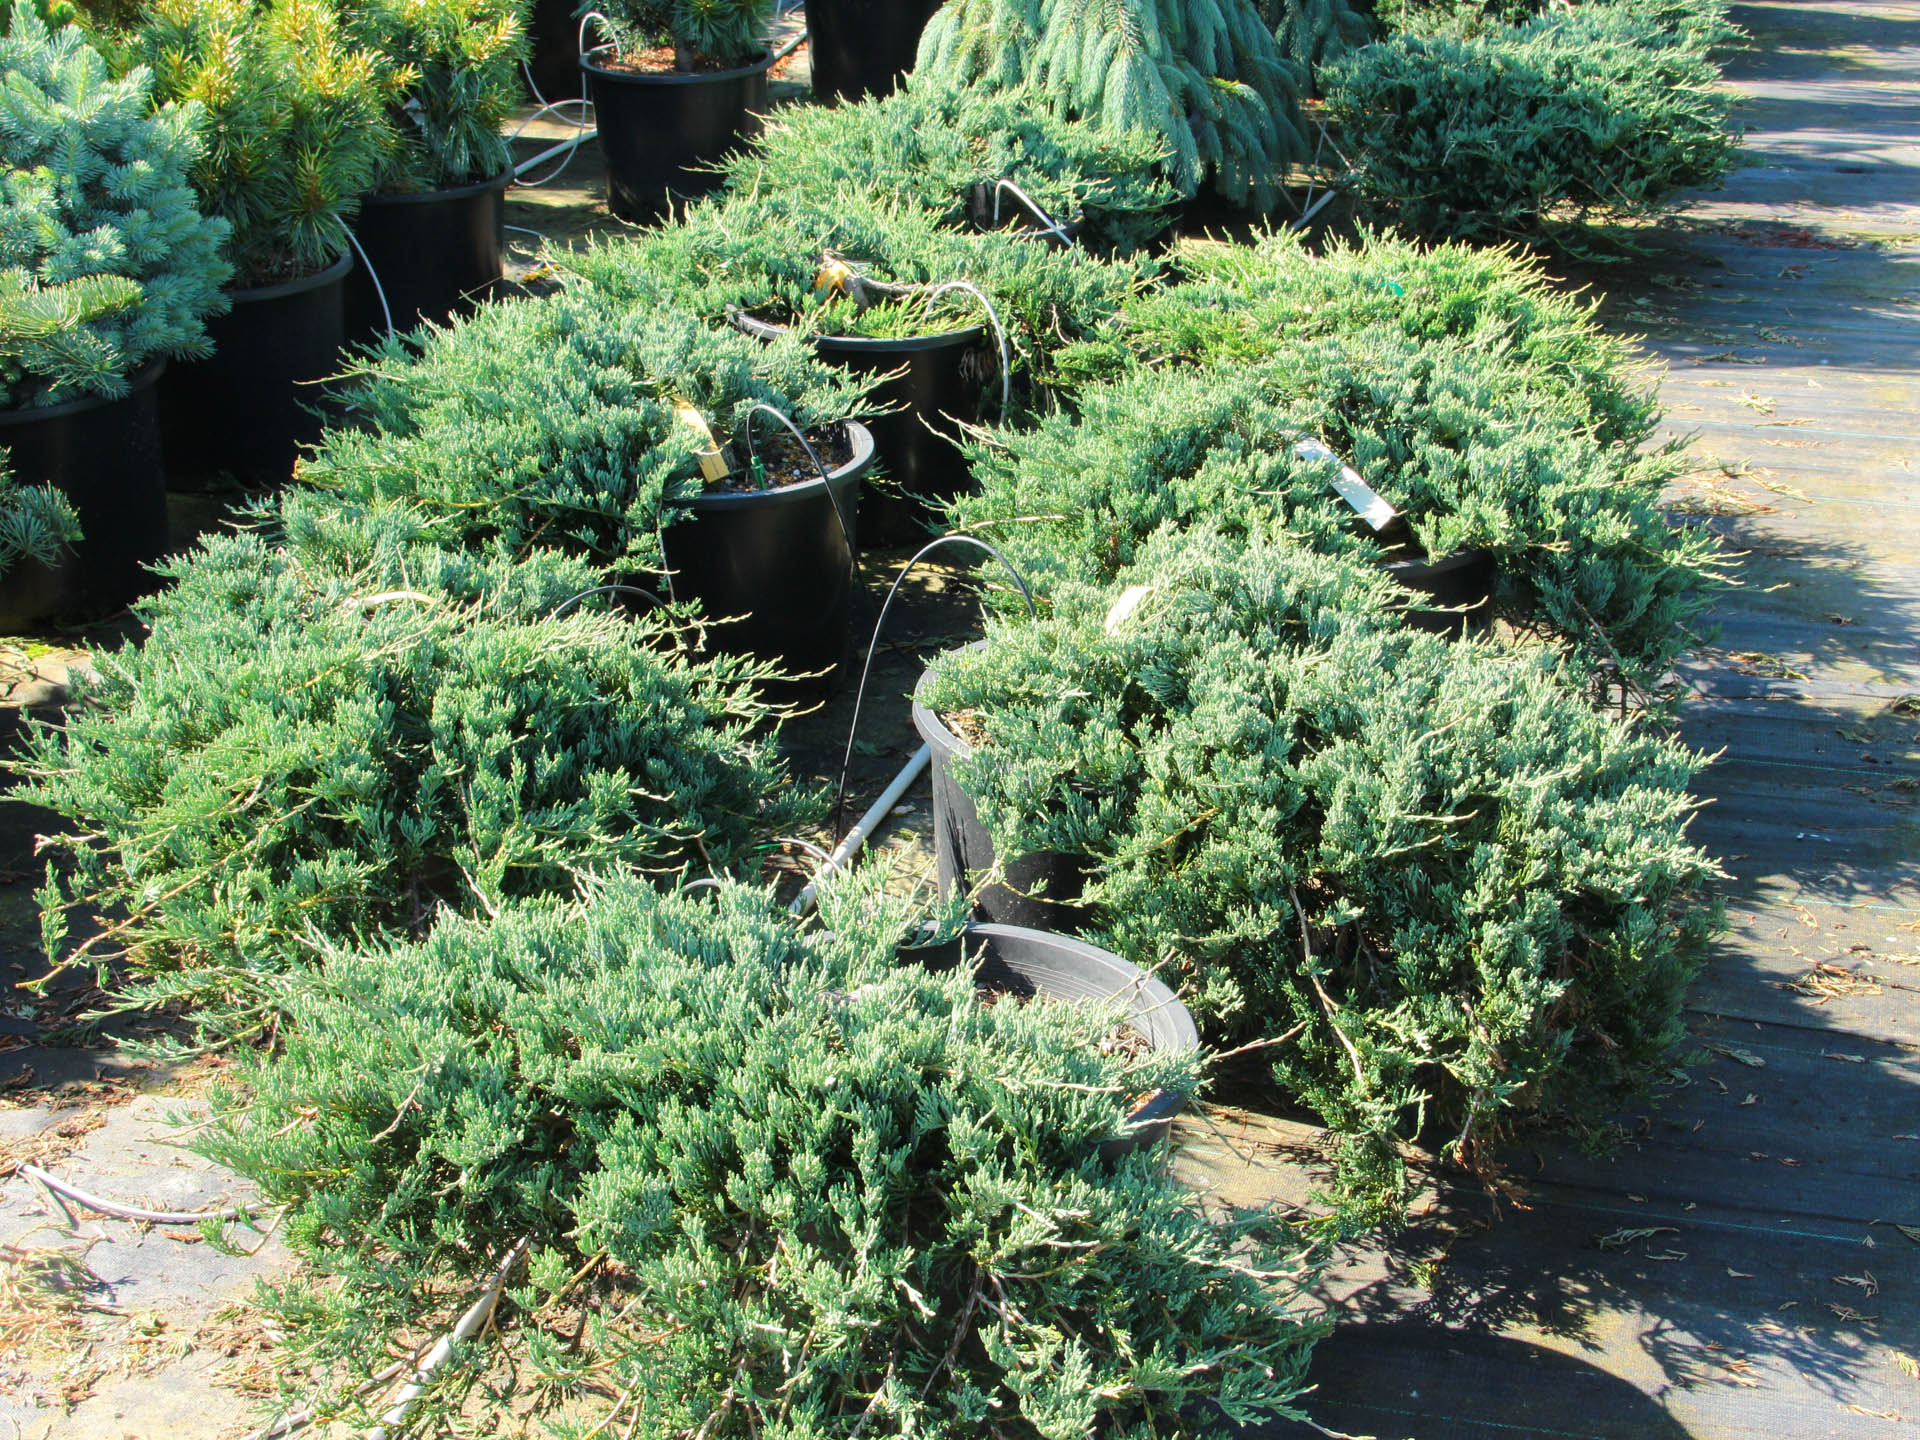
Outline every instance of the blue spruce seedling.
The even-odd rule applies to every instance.
[[[155,356],[189,357],[207,354],[204,318],[225,306],[219,289],[231,272],[222,255],[228,224],[200,213],[187,171],[201,156],[193,107],[150,106],[150,74],[140,67],[117,79],[74,26],[50,31],[34,10],[20,6],[0,44],[0,153],[6,164],[0,179],[0,407],[17,408],[56,404],[88,395],[116,397],[126,392],[128,375]]]

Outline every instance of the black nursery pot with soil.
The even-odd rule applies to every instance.
[[[871,392],[874,404],[890,408],[869,421],[877,454],[892,487],[868,492],[861,502],[860,533],[867,548],[890,548],[925,540],[942,504],[969,489],[974,480],[958,445],[958,422],[978,420],[984,383],[977,357],[986,335],[984,326],[975,325],[923,337],[888,339],[817,335],[810,338],[816,355],[859,376],[890,375]],[[733,322],[747,333],[770,339],[786,332],[784,327],[736,312]]]
[[[829,474],[763,489],[712,489],[676,502],[691,513],[664,527],[661,540],[676,596],[700,599],[709,624],[710,643],[719,650],[774,662],[799,679],[797,689],[817,694],[833,686],[845,659],[851,634],[852,574],[860,482],[876,456],[874,438],[863,424],[848,421],[837,460],[822,452]],[[762,450],[786,448],[773,439]],[[797,465],[811,467],[802,455]]]
[[[14,633],[40,620],[106,613],[122,606],[158,583],[144,567],[167,551],[168,534],[167,495],[156,390],[167,363],[155,360],[129,378],[130,392],[117,400],[91,396],[49,407],[0,411],[0,448],[7,449],[17,482],[24,488],[48,483],[66,494],[78,516],[83,536],[64,563],[51,567],[24,560],[0,581],[0,632]]]
[[[820,99],[856,99],[889,95],[914,64],[921,34],[943,0],[809,0],[805,7],[813,92]]]
[[[1079,939],[1034,928],[998,923],[973,923],[953,937],[935,944],[901,947],[902,960],[940,970],[968,965],[981,989],[995,995],[1120,1006],[1128,1029],[1155,1052],[1182,1053],[1199,1048],[1197,1029],[1189,1012],[1165,983],[1117,955]],[[1168,1134],[1174,1117],[1185,1107],[1186,1096],[1162,1090],[1145,1097],[1130,1114],[1123,1133],[1100,1144],[1100,1153],[1107,1161],[1156,1144]]]
[[[357,344],[385,336],[388,311],[396,331],[407,331],[423,321],[443,323],[491,296],[503,274],[505,195],[513,174],[509,170],[482,182],[435,191],[365,197],[353,229],[368,264],[354,269],[347,282],[348,337]]]
[[[325,425],[319,382],[336,374],[346,338],[346,282],[354,264],[351,251],[320,273],[270,286],[231,292],[232,310],[206,323],[216,350],[208,359],[172,365],[160,389],[160,412],[169,479],[180,488],[198,488],[222,472],[251,487],[289,480],[300,448],[317,442]]]
[[[960,786],[953,773],[954,761],[972,754],[972,746],[922,702],[929,678],[924,675],[915,692],[911,715],[916,730],[930,749],[936,872],[941,895],[971,892],[979,878],[995,870],[996,849],[972,797]],[[1090,908],[1079,903],[1091,865],[1086,855],[1047,851],[1008,858],[1001,867],[1004,879],[981,887],[974,900],[974,912],[989,922],[1052,931],[1074,931],[1090,921]]]
[[[709,72],[654,72],[609,68],[610,51],[603,46],[578,62],[586,76],[606,168],[608,207],[616,217],[640,224],[656,220],[668,212],[672,198],[694,198],[718,189],[726,177],[708,168],[741,141],[759,133],[761,116],[768,109],[768,73],[775,60],[770,50],[749,65]]]

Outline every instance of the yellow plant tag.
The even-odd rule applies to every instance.
[[[823,262],[814,282],[814,289],[828,295],[842,295],[847,293],[856,275],[852,267],[831,255],[823,256]]]
[[[729,476],[729,467],[706,419],[692,402],[683,398],[676,398],[674,402],[676,419],[694,433],[702,447],[696,452],[703,479],[710,486]]]

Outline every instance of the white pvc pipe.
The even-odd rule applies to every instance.
[[[931,757],[930,747],[923,743],[882,794],[845,835],[790,907],[791,914],[798,916],[806,914],[815,904],[817,887],[821,881],[846,864],[860,848],[868,836],[890,813],[928,765]]]
[[[564,153],[575,151],[587,141],[597,138],[597,126],[584,127],[574,136],[515,166],[514,173],[516,179],[533,170],[543,163]]]

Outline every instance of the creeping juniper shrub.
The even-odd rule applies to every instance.
[[[209,352],[203,320],[226,306],[219,289],[232,273],[222,254],[229,226],[201,214],[188,174],[201,158],[197,106],[151,105],[152,77],[138,67],[116,79],[74,26],[50,31],[32,8],[19,7],[0,39],[0,219],[0,409],[52,405],[89,395],[124,396],[130,374],[153,357],[199,357]]]
[[[1177,193],[1160,174],[1164,145],[1144,131],[1116,133],[1055,115],[1045,95],[1033,93],[986,94],[971,90],[944,91],[923,84],[885,96],[832,107],[800,106],[780,110],[752,145],[724,163],[733,192],[745,195],[772,189],[786,196],[802,195],[828,211],[849,191],[907,195],[950,227],[971,224],[973,187],[1009,180],[1058,223],[1083,225],[1082,240],[1094,249],[1130,253],[1163,227]],[[1002,214],[1036,226],[1040,223],[1014,196],[1001,195]]]
[[[1304,342],[1269,364],[1237,370],[1143,371],[1080,392],[1075,413],[1049,416],[1028,430],[998,432],[970,450],[981,488],[948,506],[953,524],[992,537],[1028,574],[1105,582],[1131,562],[1154,530],[1208,519],[1237,530],[1275,517],[1319,548],[1363,558],[1374,552],[1331,487],[1328,467],[1293,455],[1298,437],[1317,434],[1405,515],[1430,555],[1486,547],[1499,563],[1496,604],[1512,622],[1542,633],[1581,661],[1597,692],[1623,685],[1643,704],[1664,698],[1672,663],[1694,639],[1686,627],[1704,610],[1719,582],[1717,547],[1709,534],[1672,528],[1656,506],[1661,486],[1678,468],[1675,454],[1599,445],[1582,430],[1578,395],[1526,389],[1526,377],[1460,342],[1419,345],[1388,329]]]
[[[283,1054],[251,1059],[216,1101],[223,1123],[202,1146],[292,1207],[286,1231],[310,1267],[268,1302],[298,1320],[291,1362],[354,1377],[380,1365],[391,1325],[418,1315],[449,1272],[483,1274],[522,1236],[533,1245],[530,1282],[513,1292],[530,1362],[565,1400],[604,1416],[611,1395],[627,1397],[613,1418],[648,1435],[976,1435],[984,1425],[1046,1437],[1185,1435],[1215,1405],[1238,1419],[1286,1411],[1303,1389],[1316,1246],[1287,1224],[1220,1225],[1147,1153],[1106,1165],[1094,1152],[1144,1090],[1194,1086],[1194,1058],[1103,1053],[1113,1017],[1097,1006],[983,1004],[965,972],[938,975],[896,960],[906,912],[858,880],[823,895],[823,929],[801,929],[768,894],[737,888],[677,897],[625,883],[596,887],[583,904],[513,904],[495,921],[448,920],[421,944],[331,956],[292,1000]],[[537,1311],[586,1265],[581,1340],[565,1311]]]
[[[1593,307],[1553,286],[1538,263],[1516,250],[1447,243],[1428,246],[1373,232],[1310,252],[1297,232],[1279,230],[1240,246],[1207,241],[1182,243],[1173,259],[1179,282],[1148,293],[1128,305],[1105,336],[1086,344],[1089,351],[1119,341],[1118,363],[1239,365],[1282,358],[1301,341],[1338,338],[1383,327],[1418,342],[1451,341],[1484,353],[1530,393],[1553,392],[1558,409],[1570,398],[1581,402],[1569,413],[1600,442],[1634,447],[1652,439],[1659,413],[1652,377],[1630,343],[1599,328]]]
[[[426,933],[445,910],[487,914],[515,897],[575,894],[591,875],[641,871],[672,876],[730,864],[773,827],[796,822],[808,809],[755,729],[767,716],[749,684],[758,671],[737,661],[685,662],[667,624],[582,613],[556,623],[536,617],[592,579],[580,564],[543,555],[519,566],[420,548],[382,553],[382,567],[350,573],[244,535],[216,539],[162,569],[176,584],[140,606],[148,638],[96,658],[103,679],[59,727],[37,728],[19,765],[23,798],[76,823],[56,842],[43,902],[49,955],[128,956],[133,997],[144,1002],[197,1001],[196,1024],[213,1039],[271,1025],[317,943],[359,944]],[[74,914],[82,918],[77,952],[65,945]]]
[[[683,219],[642,235],[601,242],[568,257],[566,267],[598,293],[623,304],[671,305],[723,325],[736,309],[810,333],[886,338],[929,335],[978,324],[991,333],[989,317],[975,296],[942,286],[962,280],[985,294],[1007,331],[1016,397],[1030,406],[1063,377],[1055,370],[1055,356],[1111,319],[1158,271],[1158,263],[1142,258],[1101,262],[1077,247],[1057,248],[1009,233],[965,233],[940,224],[938,217],[909,198],[851,191],[829,205],[805,194],[749,193],[694,207]],[[831,254],[855,272],[840,286],[821,284],[823,260]]]
[[[1732,103],[1702,32],[1665,23],[1645,6],[1587,5],[1474,35],[1406,33],[1351,53],[1326,71],[1328,111],[1355,162],[1350,183],[1364,210],[1418,235],[1553,245],[1596,259],[1609,258],[1591,227],[1653,215],[1678,189],[1717,185],[1732,165],[1736,147],[1727,121]]]
[[[957,652],[936,664],[932,706],[971,712],[982,740],[957,769],[1003,856],[1055,849],[1089,856],[1090,935],[1185,987],[1214,1034],[1253,1039],[1300,1031],[1276,1052],[1276,1077],[1342,1136],[1342,1191],[1352,1217],[1390,1215],[1404,1185],[1392,1141],[1424,1132],[1470,1164],[1518,1113],[1588,1118],[1642,1077],[1680,1033],[1680,1003],[1717,913],[1700,893],[1714,867],[1684,836],[1697,755],[1594,712],[1547,651],[1441,639],[1393,627],[1382,613],[1378,580],[1265,527],[1240,537],[1203,527],[1158,534],[1110,586],[1066,585],[1041,621],[998,628],[984,651]],[[1134,586],[1145,591],[1116,624],[1112,602]]]
[[[682,401],[694,405],[723,444],[736,441],[748,408],[766,402],[806,430],[834,424],[862,411],[866,386],[819,362],[798,339],[770,344],[669,311],[627,302],[601,291],[492,306],[448,327],[388,340],[348,376],[360,425],[331,432],[301,470],[301,478],[353,512],[375,512],[398,503],[448,547],[563,550],[605,567],[648,572],[661,570],[660,529],[675,518],[671,498],[697,491],[703,437],[675,414]]]

